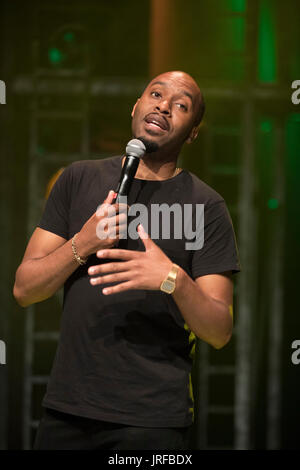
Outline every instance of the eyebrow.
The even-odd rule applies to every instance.
[[[160,81],[156,81],[152,83],[151,86],[155,85],[159,85],[166,86],[167,84],[166,82]],[[181,92],[188,97],[189,97],[193,104],[193,99],[192,95],[188,92],[186,91]]]

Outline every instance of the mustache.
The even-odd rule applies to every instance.
[[[147,114],[144,119],[147,123],[148,122],[152,120],[157,122],[163,129],[168,130],[169,130],[170,126],[168,120],[161,114],[152,112],[152,113]]]

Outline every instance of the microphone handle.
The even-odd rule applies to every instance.
[[[112,203],[119,203],[119,196],[128,196],[130,189],[140,161],[139,157],[128,155],[125,160],[122,170],[120,178],[116,192],[115,191],[116,195]],[[123,240],[117,240],[114,246],[114,248],[120,247],[120,242]],[[122,242],[121,245],[122,247]]]
[[[117,195],[112,203],[119,203],[119,196],[128,196],[132,183],[138,167],[140,161],[140,157],[130,156],[126,156],[125,162],[123,166],[121,175],[118,186],[116,191]]]

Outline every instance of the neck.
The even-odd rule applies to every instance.
[[[168,179],[175,176],[176,170],[176,160],[166,161],[162,161],[154,159],[151,154],[149,155],[145,155],[143,159],[141,159],[136,175],[136,178],[142,179],[157,180],[161,180]]]
[[[169,151],[167,156],[166,152],[161,150],[146,155],[141,159],[135,177],[139,179],[152,180],[163,180],[171,178],[177,174],[182,170],[177,168],[176,168],[178,156],[179,152],[175,153],[174,151]],[[122,166],[125,160],[125,156],[122,161]]]
[[[146,156],[141,159],[136,173],[135,178],[139,179],[148,180],[163,180],[171,178],[177,174],[182,170],[176,167],[176,162],[172,161],[168,162],[157,162],[149,161]],[[125,157],[123,157],[122,162],[122,167],[125,161]]]

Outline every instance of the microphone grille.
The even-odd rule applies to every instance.
[[[129,141],[126,147],[126,155],[129,155],[141,158],[142,157],[143,157],[146,152],[146,148],[144,144],[141,140],[137,139],[133,139]]]

